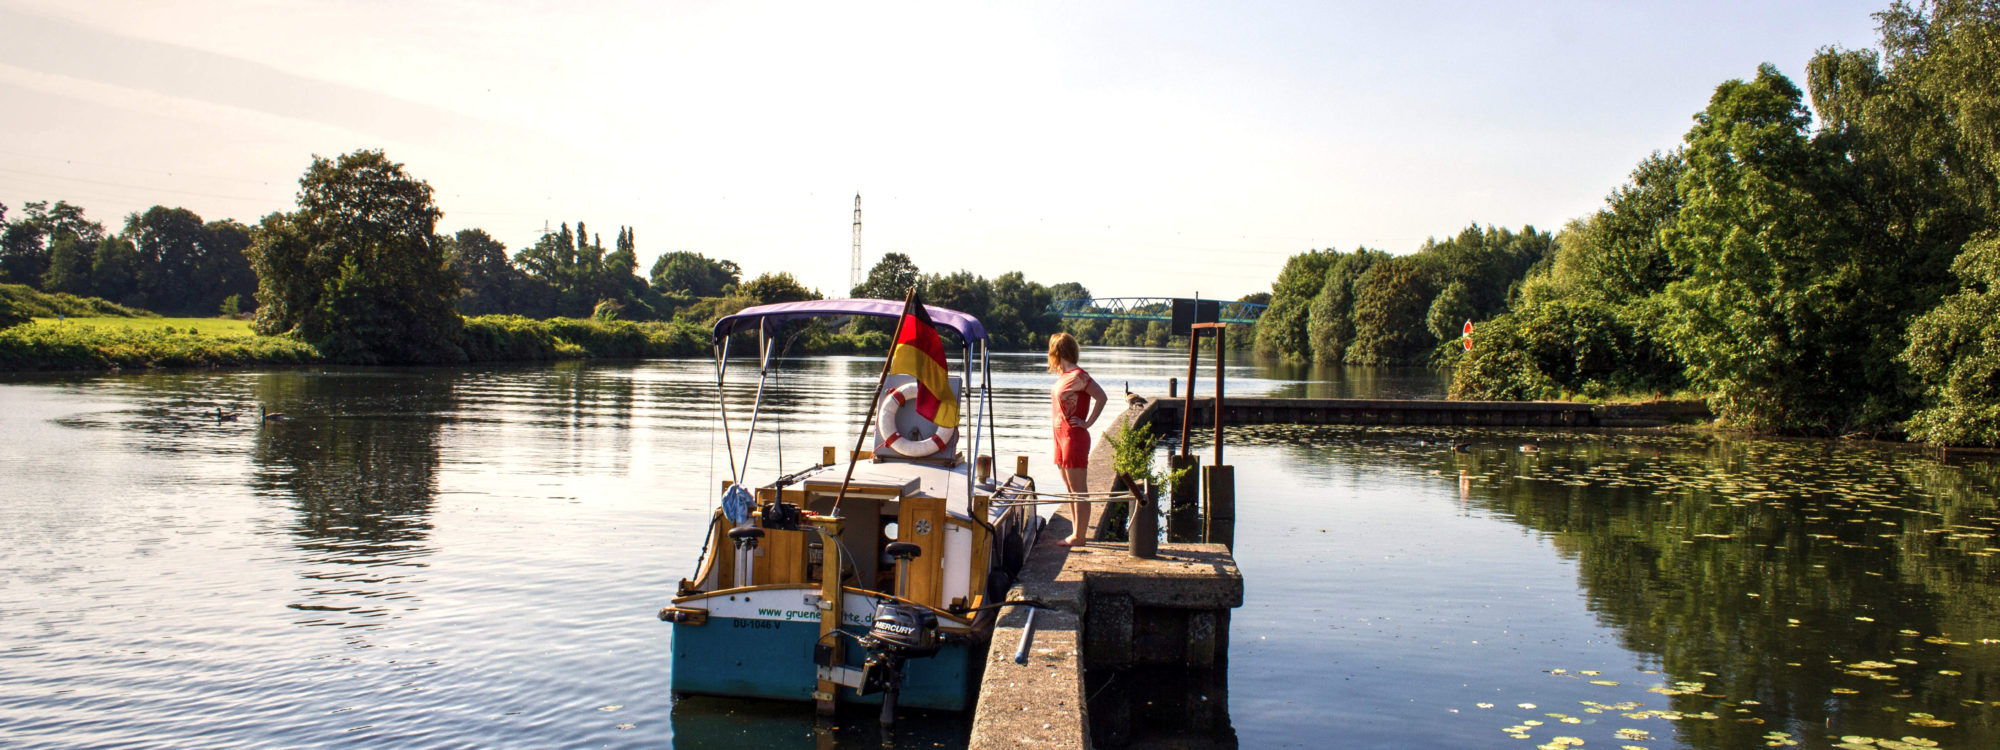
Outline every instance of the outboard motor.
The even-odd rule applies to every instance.
[[[883,692],[883,702],[879,721],[884,728],[892,726],[898,697],[905,678],[904,666],[907,659],[931,657],[941,648],[936,614],[927,608],[892,602],[876,604],[869,633],[859,641],[869,653],[862,665],[862,694]],[[899,578],[906,580],[908,561],[921,553],[918,545],[899,542],[887,545],[886,551],[898,560]]]

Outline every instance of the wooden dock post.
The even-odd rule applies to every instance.
[[[1158,538],[1157,502],[1159,488],[1147,483],[1143,485],[1122,474],[1118,476],[1132,498],[1129,508],[1128,551],[1132,557],[1144,559],[1157,558]]]
[[[1206,542],[1220,544],[1233,550],[1233,541],[1236,518],[1233,466],[1222,465],[1203,468],[1206,505]]]

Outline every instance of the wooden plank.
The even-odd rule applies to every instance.
[[[909,563],[908,597],[916,602],[936,607],[943,607],[942,596],[944,547],[945,537],[945,498],[912,496],[902,499],[898,520],[898,541],[917,544],[921,549],[920,555]]]
[[[801,531],[767,530],[764,539],[760,542],[753,569],[754,579],[758,584],[792,584],[805,582],[805,546],[808,534]]]
[[[990,565],[992,540],[985,524],[965,524],[970,528],[973,541],[970,559],[972,563],[968,576],[966,592],[971,599],[976,600],[982,596],[985,591]],[[971,518],[983,520],[990,519],[991,496],[975,494],[972,506]],[[952,519],[951,523],[957,524],[958,520]]]

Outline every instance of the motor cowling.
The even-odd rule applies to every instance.
[[[878,652],[901,658],[920,658],[934,655],[940,647],[937,616],[929,609],[884,601],[876,606],[868,635],[862,639],[862,645],[872,652]]]

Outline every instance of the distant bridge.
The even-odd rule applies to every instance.
[[[1122,297],[1118,298],[1074,299],[1058,301],[1048,307],[1048,311],[1063,318],[1172,322],[1172,307],[1177,298],[1149,297]],[[1268,305],[1238,301],[1200,300],[1204,303],[1218,303],[1220,309],[1219,322],[1246,325],[1256,323]]]

